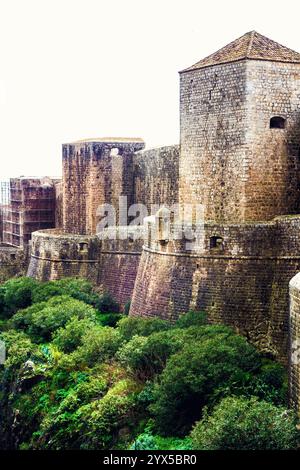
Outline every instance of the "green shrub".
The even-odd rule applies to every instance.
[[[106,314],[98,313],[97,315],[97,319],[99,323],[103,326],[117,327],[116,326],[117,324],[123,316],[121,314],[115,313],[110,313]]]
[[[32,295],[34,289],[38,283],[37,281],[31,278],[27,277],[19,277],[21,278],[10,279],[0,286],[0,306],[1,308],[0,313],[3,318],[8,318],[18,310],[24,308],[28,307],[32,302]]]
[[[82,406],[87,405],[92,401],[99,400],[104,397],[108,390],[108,382],[103,376],[90,376],[77,384],[74,388],[66,389],[62,389],[65,393],[56,394],[56,399],[60,401],[56,407],[48,408],[47,412],[44,416],[39,427],[39,431],[32,438],[29,448],[40,449],[49,448],[59,450],[75,449],[80,447],[81,437],[80,431],[82,426],[81,418],[79,411]],[[47,404],[51,394],[50,394],[44,398]]]
[[[83,337],[94,325],[92,320],[87,318],[79,319],[77,317],[73,317],[67,322],[65,326],[60,328],[53,333],[53,342],[62,352],[69,353],[73,351],[82,344]]]
[[[159,450],[158,446],[157,446],[155,438],[151,433],[145,433],[147,432],[144,433],[139,435],[130,447],[129,449],[132,450]]]
[[[147,410],[150,403],[151,404],[154,400],[154,389],[155,385],[154,382],[147,380],[144,386],[144,387],[138,395],[137,397],[137,401],[141,406],[144,410]]]
[[[288,375],[286,369],[280,364],[270,360],[271,359],[263,359],[262,364],[257,374],[253,376],[249,387],[248,396],[253,395],[257,396],[259,398],[277,405],[288,405]],[[246,396],[246,389],[245,394]]]
[[[64,326],[68,321],[74,317],[80,319],[88,319],[96,323],[96,312],[94,308],[80,301],[68,296],[57,296],[49,299],[48,301],[33,305],[24,311],[18,313],[10,320],[15,327],[23,328],[36,342],[49,341],[53,333],[58,329]]]
[[[220,402],[213,411],[211,415],[206,412],[203,418],[194,428],[191,434],[194,449],[207,450],[278,450],[295,449],[299,440],[299,433],[296,429],[296,418],[294,414],[281,407],[277,407],[264,401],[260,401],[256,398],[247,399],[242,397],[227,397]]]
[[[95,363],[104,361],[109,359],[113,357],[118,349],[122,343],[122,339],[117,330],[113,329],[109,327],[95,327],[89,330],[83,337],[83,344],[78,350],[78,356],[82,358],[87,364],[92,366],[96,364]]]
[[[37,313],[47,307],[47,302],[41,302],[41,303],[30,305],[32,306],[25,308],[27,309],[21,309],[13,315],[9,321],[9,325],[13,328],[23,330],[28,330],[29,326],[31,325],[33,313]]]
[[[130,299],[129,301],[126,302],[124,308],[124,315],[128,316],[129,314],[131,303]]]
[[[207,405],[211,406],[224,396],[234,393],[241,393],[248,384],[252,376],[260,367],[260,358],[254,347],[248,344],[245,338],[231,334],[226,337],[216,335],[216,338],[195,341],[187,344],[182,350],[170,357],[155,389],[155,401],[150,407],[155,418],[158,431],[163,435],[167,434],[180,435],[187,432],[192,424],[200,417],[202,408]]]
[[[80,408],[78,412],[81,422],[81,436],[80,449],[107,449],[112,448],[117,441],[122,440],[125,442],[130,438],[130,433],[136,426],[139,416],[136,407],[136,395],[139,389],[135,382],[128,380],[121,380],[112,387],[102,399],[94,401]],[[127,433],[120,438],[120,429],[128,429]]]
[[[142,336],[148,336],[153,333],[158,331],[167,330],[173,326],[168,322],[157,318],[153,318],[149,319],[138,317],[126,317],[121,319],[118,323],[118,329],[122,337],[126,340],[130,340],[133,336],[137,335]]]
[[[141,336],[136,335],[128,342],[123,345],[120,349],[117,354],[117,359],[119,362],[130,370],[136,373],[137,376],[140,377],[145,367],[144,360],[144,353],[143,355],[145,345],[147,341],[147,337]],[[148,365],[145,366],[148,367]]]
[[[28,359],[35,360],[41,362],[46,359],[43,354],[39,349],[24,332],[20,332],[13,330],[9,330],[0,334],[0,338],[5,344],[6,350],[6,354],[5,369],[7,370],[11,367],[19,367],[25,363]]]
[[[108,378],[101,374],[102,375],[89,376],[87,380],[80,383],[75,387],[76,394],[81,403],[87,403],[93,400],[102,398],[107,391],[109,386],[109,382]]]
[[[155,435],[148,431],[143,433],[139,435],[129,449],[132,450],[191,450],[192,446],[191,439],[187,438],[182,439],[171,437],[166,438],[161,436]]]
[[[156,444],[160,450],[192,450],[192,445],[191,438],[187,437],[180,439],[179,438],[169,437],[155,436],[155,440]]]
[[[44,301],[46,301],[55,296],[59,296],[66,295],[82,301],[92,305],[96,304],[98,300],[98,295],[93,292],[93,288],[92,284],[88,281],[84,279],[76,278],[65,278],[58,280],[45,282],[43,283],[38,283],[35,287],[33,291],[32,298],[32,303],[38,303]]]
[[[109,327],[104,327],[97,325],[95,325],[84,334],[81,339],[82,345],[78,347],[75,351],[68,355],[62,357],[59,364],[63,369],[72,370],[82,369],[95,366],[96,364],[100,364],[113,358],[116,352],[121,345],[123,340],[117,330]]]
[[[49,282],[44,282],[37,285],[33,292],[32,299],[32,303],[37,303],[46,302],[53,297],[58,296],[65,295],[69,295],[66,291],[65,287],[62,285],[60,281],[47,281]]]
[[[169,330],[152,333],[148,336],[135,336],[121,347],[117,354],[117,358],[123,366],[135,374],[138,379],[145,380],[152,378],[157,374],[161,373],[165,366],[168,358],[184,346],[184,342],[185,336],[184,331],[177,329],[173,329]]]
[[[95,308],[96,308],[102,313],[119,313],[120,308],[119,305],[112,297],[109,293],[102,293],[104,294],[99,295],[95,303]]]
[[[181,315],[177,321],[176,320],[175,326],[179,328],[186,328],[192,326],[201,326],[207,324],[207,316],[205,312],[189,311],[190,312]]]

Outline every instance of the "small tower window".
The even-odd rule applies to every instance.
[[[79,244],[79,251],[87,251],[88,249],[88,244],[83,242],[82,242],[80,243]]]
[[[211,237],[210,238],[210,249],[222,249],[223,247],[223,238],[219,236],[213,236]]]
[[[112,156],[118,156],[119,154],[119,149],[117,148],[112,148],[110,154]]]
[[[275,116],[270,119],[270,128],[273,129],[277,128],[278,129],[284,129],[285,127],[286,121],[283,117],[277,116]]]

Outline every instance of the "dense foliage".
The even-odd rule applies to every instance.
[[[270,403],[253,398],[248,399],[243,397],[227,397],[220,402],[213,411],[211,415],[205,413],[203,418],[194,428],[192,432],[192,439],[194,448],[202,450],[208,449],[211,450],[232,450],[236,449],[245,450],[267,450],[290,449],[296,447],[298,438],[297,433],[295,416],[282,407],[277,407]]]
[[[298,438],[293,414],[286,411],[286,374],[282,366],[264,357],[242,337],[225,325],[208,325],[204,313],[190,312],[184,315],[174,324],[158,319],[131,318],[120,314],[118,306],[108,294],[98,294],[86,280],[68,279],[43,283],[27,278],[12,279],[0,287],[0,312],[1,328],[0,339],[6,343],[7,357],[4,365],[0,366],[0,448],[27,449],[206,449],[272,448],[277,449],[296,448]]]

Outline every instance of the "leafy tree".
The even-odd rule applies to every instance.
[[[296,415],[282,407],[276,407],[275,405],[259,400],[255,397],[248,399],[241,397],[227,397],[222,400],[213,411],[211,415],[206,411],[202,420],[196,424],[191,434],[194,449],[207,450],[280,450],[295,449],[299,438],[299,433],[296,428]]]
[[[131,340],[124,344],[117,353],[117,358],[122,365],[135,374],[138,379],[145,380],[152,378],[157,374],[161,373],[165,366],[168,358],[184,346],[185,335],[183,330],[177,329],[173,329],[151,333],[149,336],[133,336]]]
[[[23,365],[28,359],[35,360],[42,362],[45,358],[42,352],[37,346],[37,345],[33,343],[28,335],[21,331],[9,330],[0,334],[0,340],[5,343],[6,351],[6,355],[5,368],[9,369],[10,367],[17,368]]]
[[[133,381],[124,379],[115,384],[102,399],[93,401],[87,405],[85,405],[78,410],[78,415],[81,421],[80,432],[82,436],[80,448],[85,449],[104,449],[111,448],[116,441],[120,439],[120,432],[123,428],[124,432],[121,440],[128,441],[130,437],[130,434],[135,427],[139,417],[139,412],[136,408],[136,395],[140,387]]]
[[[68,321],[74,317],[80,319],[88,319],[94,322],[96,321],[96,312],[94,308],[88,305],[83,302],[67,296],[59,296],[50,298],[47,302],[43,302],[39,304],[35,304],[22,312],[18,312],[11,320],[12,324],[16,326],[23,326],[30,336],[39,342],[50,340],[53,333],[58,329],[64,326]]]
[[[91,283],[85,279],[71,278],[64,278],[64,279],[39,283],[38,282],[33,291],[32,298],[32,303],[38,303],[46,301],[55,296],[67,295],[74,298],[85,302],[89,304],[95,304],[99,297],[93,292],[93,288]]]
[[[109,293],[102,293],[104,294],[99,295],[95,303],[95,308],[96,308],[102,313],[119,313],[120,308],[119,305],[112,297]]]
[[[121,319],[118,323],[118,329],[122,337],[126,340],[130,340],[133,336],[137,335],[142,336],[148,336],[155,332],[169,329],[171,326],[169,322],[162,320],[158,318],[153,318],[149,319],[140,317],[126,317]]]
[[[201,326],[207,324],[207,316],[205,312],[189,311],[188,313],[182,314],[176,322],[176,327],[182,328],[186,328],[192,326]]]
[[[260,358],[255,348],[247,343],[246,339],[232,333],[224,337],[216,335],[215,339],[208,339],[187,343],[182,350],[170,357],[164,370],[161,375],[155,391],[155,401],[150,407],[155,418],[158,431],[164,435],[170,433],[174,435],[185,433],[196,420],[200,418],[202,408],[207,405],[211,406],[224,396],[234,393],[239,393],[247,386],[252,374],[260,368]]]
[[[93,327],[95,323],[89,318],[78,319],[77,317],[73,317],[67,322],[65,326],[60,328],[53,333],[53,344],[57,346],[59,349],[65,353],[69,353],[73,351],[78,347],[82,345],[83,338],[86,333]]]
[[[32,304],[32,294],[34,289],[39,282],[29,277],[19,277],[21,278],[10,279],[0,286],[0,315],[4,318],[8,318],[18,310],[26,307]]]
[[[99,312],[97,315],[97,319],[99,323],[103,326],[117,327],[116,326],[117,324],[123,316],[121,314],[115,313],[109,313],[103,314]]]
[[[71,354],[63,356],[59,364],[60,367],[67,370],[72,370],[88,368],[112,359],[123,342],[122,338],[117,330],[109,327],[104,327],[96,325],[86,331],[81,340],[82,344],[74,351]]]

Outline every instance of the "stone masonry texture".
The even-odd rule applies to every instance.
[[[181,110],[180,197],[181,202],[191,202],[203,204],[205,208],[205,219],[220,222],[254,221],[269,220],[277,215],[299,213],[299,196],[300,100],[300,64],[285,64],[261,61],[241,61],[182,73],[180,98]],[[282,116],[286,121],[286,129],[270,129],[270,120],[273,116]]]
[[[180,145],[145,150],[144,140],[137,138],[110,138],[90,139],[63,145],[63,178],[52,185],[54,225],[46,227],[37,226],[31,240],[31,257],[27,274],[41,280],[58,279],[65,276],[80,276],[89,279],[101,291],[109,291],[123,307],[131,299],[130,316],[161,317],[173,321],[190,309],[206,311],[210,322],[230,324],[260,349],[289,366],[291,402],[300,411],[300,366],[292,360],[293,347],[299,338],[300,316],[300,201],[300,54],[252,31],[180,73]],[[178,204],[201,205],[204,211],[204,223],[192,219],[190,227],[198,230],[202,243],[191,249],[187,237],[177,237],[188,227],[179,214],[167,221],[168,207]],[[141,227],[136,224],[131,213],[120,224],[119,197],[127,198],[127,204],[145,204],[148,216]],[[102,204],[111,204],[115,209],[116,225],[98,232],[97,227],[102,216],[96,211]],[[12,263],[17,255],[3,251],[1,259]],[[291,304],[289,317],[289,283]],[[39,197],[36,191],[37,206]]]

